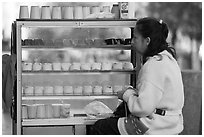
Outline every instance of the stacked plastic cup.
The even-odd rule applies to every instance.
[[[40,7],[38,6],[31,6],[30,18],[33,19],[40,19],[41,18]]]
[[[21,19],[28,19],[29,17],[29,15],[28,6],[20,6],[20,10],[19,17]]]
[[[61,19],[62,18],[61,15],[62,17],[61,12],[61,7],[57,6],[53,6],[52,11],[52,19]]]
[[[51,19],[51,11],[49,6],[42,6],[41,11],[41,19]]]

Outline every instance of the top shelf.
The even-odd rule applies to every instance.
[[[43,26],[50,27],[62,26],[79,27],[127,27],[134,28],[136,24],[137,19],[102,19],[17,19],[16,21],[18,25],[26,26],[31,27]]]
[[[115,22],[120,21],[137,21],[137,19],[111,19],[103,18],[105,19],[101,18],[103,19],[16,19],[16,21],[117,21]]]

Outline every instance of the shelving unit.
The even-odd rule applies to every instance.
[[[22,37],[25,36],[23,29],[25,28],[32,29],[44,29],[49,30],[49,28],[54,28],[61,29],[65,28],[76,29],[98,28],[96,29],[104,28],[102,29],[119,28],[130,28],[130,35],[132,38],[133,30],[137,20],[135,19],[115,20],[111,19],[109,20],[105,19],[97,20],[92,19],[88,20],[42,20],[34,19],[36,20],[26,19],[18,19],[14,22],[13,29],[13,41],[14,45],[13,49],[17,48],[16,49],[17,53],[17,114],[17,121],[16,126],[17,130],[17,134],[23,134],[22,127],[32,127],[61,126],[90,125],[94,123],[97,119],[92,119],[85,117],[75,117],[71,116],[67,118],[38,119],[22,119],[22,104],[27,102],[44,101],[54,101],[62,100],[69,103],[73,103],[73,101],[75,106],[78,101],[80,108],[72,109],[70,111],[79,111],[85,106],[80,106],[82,104],[85,102],[87,103],[94,100],[103,100],[107,104],[111,102],[112,99],[115,104],[117,97],[115,94],[104,95],[63,95],[41,96],[24,96],[22,93],[22,89],[23,85],[26,85],[26,82],[35,83],[40,82],[39,79],[42,78],[41,81],[44,84],[43,80],[49,81],[49,78],[52,77],[51,81],[62,81],[66,79],[70,79],[67,83],[71,81],[74,76],[79,77],[83,77],[82,82],[87,76],[87,80],[94,77],[97,81],[101,76],[104,79],[108,77],[110,81],[110,79],[115,79],[116,76],[121,75],[126,78],[126,82],[135,87],[136,82],[136,78],[138,74],[138,70],[140,69],[141,61],[140,57],[136,53],[136,52],[131,45],[124,45],[120,44],[112,45],[106,45],[92,46],[88,45],[74,46],[57,46],[35,45],[22,45]],[[40,51],[44,53],[51,51],[55,52],[62,51],[74,50],[85,50],[93,49],[102,50],[104,49],[109,50],[129,50],[131,54],[130,55],[130,62],[133,64],[134,68],[133,70],[80,70],[58,71],[26,71],[22,70],[22,57],[24,50],[29,51]],[[111,77],[109,78],[108,75],[114,75],[115,77]],[[37,79],[38,75],[41,78]],[[59,77],[63,77],[62,79]]]

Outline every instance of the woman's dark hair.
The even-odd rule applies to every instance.
[[[143,57],[143,62],[145,63],[148,57],[150,57],[156,55],[161,52],[165,50],[166,50],[173,55],[172,56],[176,59],[176,52],[174,48],[169,46],[169,45],[166,41],[166,40],[168,36],[168,32],[169,32],[167,24],[162,21],[163,20],[158,21],[157,19],[149,17],[144,18],[140,19],[139,19],[136,24],[136,28],[139,33],[145,38],[149,37],[150,38],[150,42],[147,49],[144,54]]]

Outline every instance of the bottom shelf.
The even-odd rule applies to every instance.
[[[91,119],[87,117],[69,117],[67,118],[48,119],[23,119],[22,124],[22,126],[44,126],[65,125],[69,126],[74,125],[92,125],[99,119]]]

